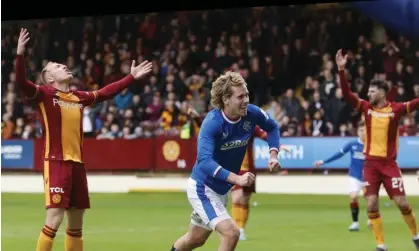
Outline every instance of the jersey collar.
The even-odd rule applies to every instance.
[[[229,123],[234,124],[238,123],[241,119],[241,116],[238,120],[234,121],[230,120],[225,114],[223,110],[221,110],[222,115],[225,120]]]

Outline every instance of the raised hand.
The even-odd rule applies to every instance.
[[[347,62],[347,54],[343,56],[342,54],[342,50],[340,48],[337,52],[336,57],[336,63],[338,67],[339,70],[344,70],[345,66]]]
[[[27,30],[22,28],[20,32],[20,35],[18,41],[17,51],[17,55],[22,55],[24,54],[27,42],[30,40],[29,34]]]
[[[132,63],[131,69],[131,73],[134,77],[134,78],[138,80],[139,79],[150,73],[152,69],[152,63],[147,61],[142,62],[140,65],[136,66],[135,65],[135,60],[133,60]]]

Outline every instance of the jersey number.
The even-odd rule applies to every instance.
[[[396,177],[391,179],[392,183],[392,188],[395,189],[399,189],[400,192],[403,192],[404,188],[403,187],[403,181],[401,177]]]

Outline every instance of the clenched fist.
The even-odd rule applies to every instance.
[[[275,173],[279,172],[281,166],[280,165],[279,161],[278,161],[277,157],[271,157],[269,160],[268,165],[270,172]]]
[[[237,185],[242,186],[249,186],[253,184],[255,180],[256,177],[255,174],[254,174],[250,172],[246,172],[246,173],[240,176],[239,177],[238,182],[237,180]]]

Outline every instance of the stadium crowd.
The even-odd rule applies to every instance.
[[[103,139],[149,137],[166,134],[177,135],[185,125],[194,125],[197,133],[196,121],[187,112],[189,107],[193,107],[202,118],[211,107],[209,102],[211,83],[221,73],[226,70],[239,71],[247,81],[251,96],[251,102],[264,107],[268,113],[279,122],[282,136],[344,136],[355,135],[355,127],[361,116],[343,100],[334,59],[337,49],[343,48],[349,52],[348,72],[353,91],[365,99],[369,80],[374,77],[387,79],[390,85],[398,87],[396,101],[406,101],[414,97],[419,97],[419,46],[405,37],[389,32],[381,37],[371,20],[345,9],[332,12],[302,12],[299,8],[266,7],[258,8],[114,16],[75,18],[30,21],[28,28],[32,38],[25,56],[28,78],[37,84],[41,84],[39,74],[48,60],[66,64],[75,76],[71,89],[86,90],[96,90],[128,74],[132,60],[152,60],[154,66],[153,73],[144,83],[135,83],[112,100],[84,109],[83,128],[85,136]],[[37,121],[34,106],[16,90],[14,69],[16,44],[20,27],[18,23],[5,23],[2,28],[2,139],[40,137],[41,127]],[[419,112],[405,117],[400,128],[401,135],[419,135]]]

